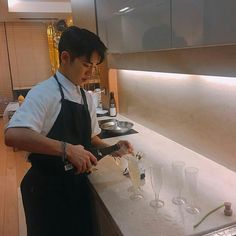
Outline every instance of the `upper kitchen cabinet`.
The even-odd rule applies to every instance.
[[[234,0],[189,0],[172,0],[172,47],[175,48],[203,46],[211,45],[228,44],[236,43],[236,32],[235,28],[236,16],[236,1]]]
[[[98,29],[98,33],[101,38],[107,45],[109,52],[116,53],[138,52],[163,49],[171,47],[171,31],[170,12],[171,0],[96,0],[97,17]]]

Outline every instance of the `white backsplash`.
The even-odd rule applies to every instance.
[[[225,166],[236,171],[236,78],[178,74],[122,70],[118,70],[118,86],[120,113],[151,129]]]

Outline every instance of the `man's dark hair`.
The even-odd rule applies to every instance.
[[[101,58],[99,63],[100,63],[104,60],[105,54],[107,48],[97,35],[85,29],[81,29],[75,26],[70,26],[64,31],[63,32],[60,38],[59,45],[58,43],[59,59],[61,63],[61,53],[64,51],[70,52],[71,59],[72,63],[76,57],[78,57],[85,56],[88,62],[90,62],[91,56],[93,52],[97,52]]]

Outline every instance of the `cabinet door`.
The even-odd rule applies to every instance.
[[[189,0],[172,0],[172,47],[176,48],[180,47],[205,46],[210,45],[227,44],[236,43],[236,32],[235,28],[236,16],[236,1],[234,0]]]
[[[131,1],[117,0],[96,0],[98,31],[99,35],[106,44],[108,48],[109,52],[119,53],[132,52],[136,52],[154,50],[169,48],[171,47],[171,38],[170,15],[170,0],[135,0]]]
[[[227,44],[236,43],[236,31],[235,27],[236,19],[236,1],[234,0],[205,0],[204,3],[204,44]]]
[[[11,69],[13,88],[14,90],[23,89],[28,89],[45,79],[49,78],[52,73],[50,63],[48,44],[47,31],[47,26],[45,23],[37,22],[6,22],[6,30],[8,42],[9,54],[9,61]]]
[[[110,214],[94,188],[91,184],[90,182],[89,185],[90,191],[91,205],[93,221],[92,223],[93,231],[93,235],[96,236],[121,236],[123,235],[118,227]]]

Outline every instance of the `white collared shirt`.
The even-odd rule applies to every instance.
[[[61,96],[58,83],[53,76],[48,79],[42,82],[37,85],[30,90],[27,95],[26,98],[22,104],[17,110],[9,122],[7,128],[14,127],[24,127],[29,128],[37,132],[46,136],[51,129],[60,111],[61,107]],[[65,99],[81,104],[83,104],[82,96],[80,91],[80,87],[75,85],[64,76],[58,71],[56,73],[59,83],[61,84]],[[86,96],[91,119],[92,137],[100,133],[102,131],[99,127],[96,114],[96,110],[91,94],[85,91]]]

